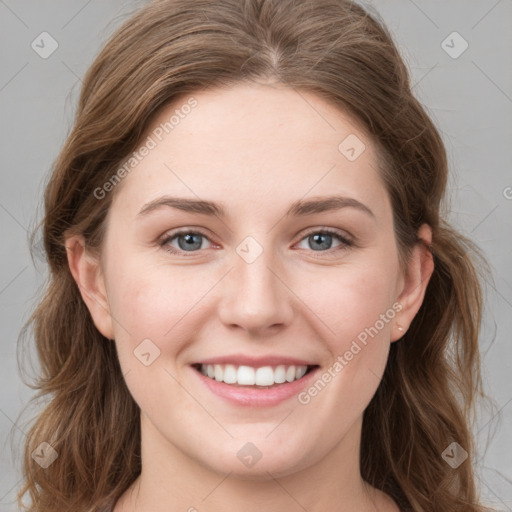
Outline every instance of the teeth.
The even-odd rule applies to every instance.
[[[233,365],[225,365],[224,369],[223,380],[226,383],[232,384],[237,382],[237,370],[235,366]]]
[[[231,364],[216,364],[214,365],[200,365],[200,372],[204,375],[221,382],[246,386],[270,386],[287,382],[292,382],[301,378],[305,375],[308,367],[304,365],[299,367],[294,365],[288,366],[280,365],[276,367],[268,366],[255,368],[242,365],[238,367]]]
[[[223,381],[223,377],[224,371],[222,366],[220,365],[214,365],[214,376],[215,380],[219,381]]]

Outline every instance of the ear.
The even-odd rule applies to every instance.
[[[414,247],[405,272],[401,280],[402,284],[397,301],[402,307],[394,320],[391,338],[392,342],[396,341],[404,335],[420,308],[425,295],[426,289],[434,269],[434,263],[432,254],[428,248],[432,242],[432,231],[429,225],[423,224],[418,231],[418,238],[420,239]]]
[[[66,248],[68,263],[71,273],[80,291],[82,297],[92,317],[94,324],[103,336],[109,339],[114,339],[114,334],[111,315],[103,276],[100,264],[99,258],[88,251],[85,246],[85,241],[82,235],[74,235],[66,239]]]

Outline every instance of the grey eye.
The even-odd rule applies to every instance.
[[[196,250],[201,248],[202,244],[202,240],[204,236],[198,233],[187,233],[185,234],[177,234],[174,238],[178,239],[178,244],[180,249],[186,251]]]
[[[332,244],[333,238],[331,235],[327,234],[319,233],[321,234],[316,234],[308,236],[309,246],[312,249],[319,248],[323,250],[326,249],[330,249]]]
[[[200,252],[201,249],[205,249],[211,246],[212,243],[208,237],[208,236],[198,231],[193,231],[184,229],[184,230],[170,234],[160,242],[160,245],[172,254],[183,255],[186,253]],[[206,241],[206,245],[202,245],[204,241]]]
[[[337,246],[342,245],[349,245],[348,241],[346,240],[340,235],[336,233],[331,233],[323,231],[319,231],[308,234],[301,240],[300,245],[307,241],[307,247],[303,246],[299,247],[303,249],[310,249],[316,252],[326,251],[332,249]],[[333,241],[337,241],[337,244],[333,246]]]

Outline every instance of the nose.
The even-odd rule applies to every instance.
[[[290,324],[293,314],[292,300],[294,295],[287,287],[285,278],[272,259],[271,250],[264,250],[256,260],[249,263],[235,253],[233,258],[234,266],[223,281],[222,298],[219,305],[219,316],[224,325],[231,329],[241,328],[251,335],[259,335],[272,334]]]

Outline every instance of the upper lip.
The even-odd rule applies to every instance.
[[[201,364],[205,365],[224,364],[231,364],[237,366],[241,365],[255,367],[272,366],[276,366],[280,365],[289,366],[293,365],[298,366],[317,366],[317,363],[301,359],[285,356],[273,355],[257,357],[250,356],[243,354],[235,354],[210,358],[195,362],[191,365],[196,365]]]

